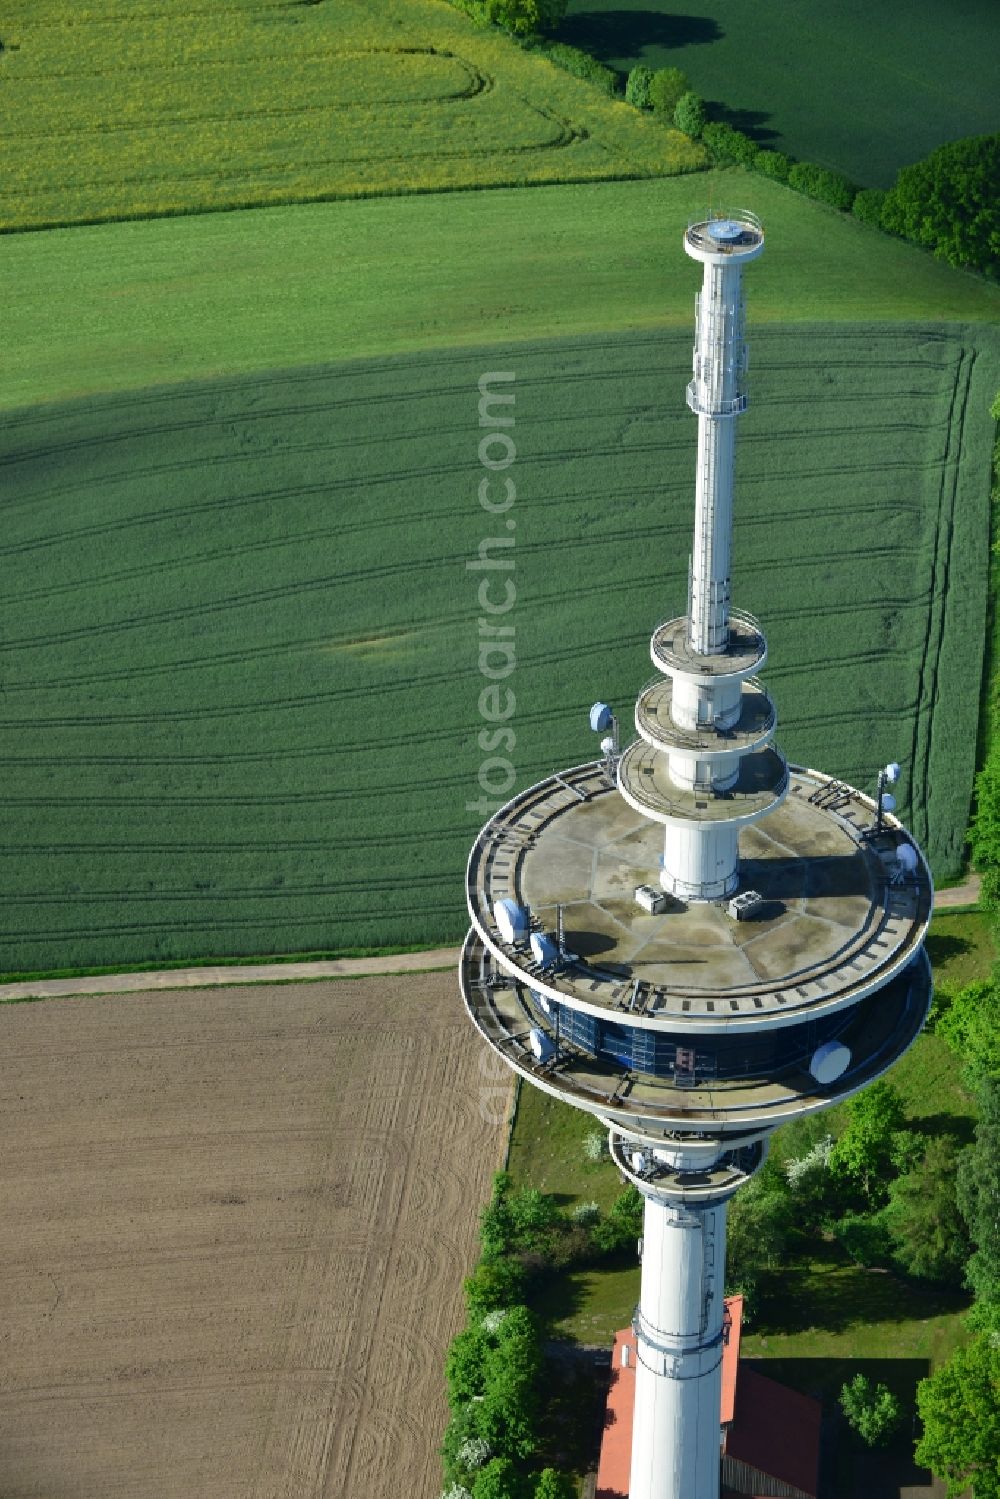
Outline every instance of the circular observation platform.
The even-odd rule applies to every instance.
[[[906,876],[895,854],[902,843],[916,847],[898,820],[888,815],[878,839],[864,836],[876,816],[872,798],[812,770],[790,767],[788,795],[766,821],[740,829],[740,889],[758,891],[767,903],[756,921],[730,918],[726,902],[684,904],[668,897],[665,909],[653,915],[635,902],[636,887],[657,884],[662,850],[662,832],[609,785],[602,764],[589,763],[547,778],[517,795],[485,825],[474,844],[467,869],[467,899],[475,932],[496,968],[562,1009],[637,1032],[668,1032],[676,1037],[751,1036],[836,1015],[899,976],[920,952],[933,907],[930,875],[918,849],[917,870]],[[505,897],[530,908],[534,927],[554,934],[562,907],[568,960],[546,967],[534,961],[529,947],[505,943],[494,921],[495,904]]]
[[[609,1156],[619,1172],[641,1191],[678,1206],[709,1206],[726,1200],[751,1177],[763,1162],[765,1149],[760,1142],[729,1153],[702,1169],[678,1168],[659,1158],[664,1152],[654,1149],[642,1150],[636,1141],[612,1131],[609,1143]]]
[[[729,729],[720,729],[710,722],[690,728],[678,726],[672,719],[673,679],[658,677],[645,685],[639,693],[635,713],[636,730],[646,743],[662,751],[679,751],[687,754],[718,758],[745,754],[764,745],[775,731],[777,720],[776,709],[772,699],[759,681],[753,677],[742,680],[739,717]]]
[[[932,992],[930,965],[923,950],[878,992],[853,1005],[839,1038],[851,1049],[851,1066],[833,1083],[821,1084],[808,1069],[808,1034],[801,1055],[742,1076],[715,1077],[708,1062],[711,1053],[698,1052],[702,1067],[682,1084],[676,1075],[656,1076],[626,1060],[579,1046],[552,1018],[542,1016],[529,984],[505,975],[474,929],[469,933],[460,962],[460,984],[467,1012],[483,1040],[520,1076],[552,1096],[585,1111],[637,1142],[673,1147],[692,1136],[700,1144],[728,1140],[733,1148],[745,1147],[779,1124],[840,1102],[882,1075],[914,1043],[925,1021]],[[552,1052],[545,1061],[537,1059],[531,1045],[532,1031],[545,1035]],[[728,1195],[728,1184],[719,1179],[705,1184]]]
[[[757,258],[763,252],[764,236],[761,220],[748,209],[738,208],[717,211],[689,222],[684,237],[684,250],[694,259],[714,264],[722,264],[747,261]]]
[[[618,769],[618,790],[631,808],[664,825],[689,825],[693,823],[753,823],[777,809],[787,794],[789,782],[788,766],[783,756],[771,746],[740,758],[737,780],[730,788],[721,791],[677,786],[670,776],[666,754],[639,739],[622,754]]]
[[[665,621],[656,627],[651,638],[650,653],[654,665],[665,675],[681,675],[705,682],[750,676],[763,666],[767,657],[767,645],[762,627],[755,617],[742,611],[733,610],[729,618],[729,641],[725,650],[708,655],[697,652],[690,643],[690,620],[687,615]]]

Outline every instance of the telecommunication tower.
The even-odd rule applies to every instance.
[[[923,945],[934,899],[929,869],[884,788],[900,775],[896,763],[880,771],[876,798],[816,770],[789,764],[773,742],[777,712],[756,674],[767,658],[761,623],[731,605],[730,564],[736,419],[747,408],[742,269],[764,251],[764,231],[753,213],[739,209],[688,224],[683,249],[704,266],[688,405],[698,418],[695,518],[686,613],[656,626],[650,653],[658,674],[639,694],[634,715],[638,738],[619,754],[616,721],[602,702],[590,711],[604,756],[550,776],[512,798],[479,832],[467,868],[467,894],[472,926],[461,956],[460,980],[467,1011],[485,1041],[527,1082],[595,1116],[608,1127],[611,1158],[645,1198],[640,1300],[634,1318],[637,1348],[630,1499],[718,1499],[720,1488],[720,1399],[727,1202],[764,1160],[770,1133],[782,1123],[840,1102],[883,1074],[917,1038],[931,999],[931,975]]]

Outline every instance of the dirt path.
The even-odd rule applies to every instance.
[[[0,1001],[63,996],[136,993],[144,991],[240,985],[286,983],[296,981],[423,972],[457,967],[461,950],[455,948],[443,948],[420,952],[363,958],[309,962],[234,966],[220,965],[171,970],[58,979],[39,979],[0,985]],[[962,885],[935,893],[935,910],[978,904],[982,877],[973,873]]]
[[[973,872],[963,884],[947,889],[935,892],[934,902],[937,909],[978,904],[981,890],[981,876]]]
[[[222,965],[126,974],[114,974],[58,979],[42,979],[0,984],[0,1001],[44,997],[120,994],[157,990],[282,983],[306,980],[412,973],[457,968],[460,953],[458,948],[442,948],[427,951],[356,959],[232,966]]]

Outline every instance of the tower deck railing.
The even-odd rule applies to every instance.
[[[690,220],[687,227],[687,237],[695,247],[723,254],[740,253],[746,250],[748,242],[760,238],[763,234],[763,225],[757,215],[746,208],[713,210]],[[707,225],[722,220],[727,220],[746,226],[746,233],[737,239],[726,241],[719,241],[701,232]]]

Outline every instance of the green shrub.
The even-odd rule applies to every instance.
[[[674,123],[676,128],[693,139],[700,137],[706,122],[706,113],[704,101],[696,93],[689,91],[680,96],[674,114]]]
[[[537,1484],[534,1491],[533,1499],[575,1499],[577,1491],[576,1486],[568,1476],[559,1472],[548,1466],[539,1474]]]
[[[781,182],[787,182],[792,163],[789,157],[783,153],[778,151],[765,149],[758,152],[753,163],[754,170],[765,176]]]
[[[601,1254],[615,1255],[628,1248],[634,1248],[642,1234],[644,1206],[644,1200],[636,1188],[628,1187],[615,1201],[605,1217],[594,1224],[590,1236],[591,1245]]]
[[[630,70],[626,81],[625,100],[637,108],[644,109],[650,107],[650,87],[653,77],[653,71],[644,65],[637,65]]]
[[[507,1172],[494,1173],[492,1197],[489,1203],[482,1211],[480,1217],[480,1241],[483,1260],[496,1260],[508,1254],[513,1247],[514,1237],[512,1220],[507,1199],[511,1190],[511,1178]]]
[[[848,1422],[868,1446],[885,1445],[901,1424],[903,1412],[900,1403],[884,1384],[874,1385],[861,1373],[841,1388],[840,1403]]]
[[[482,1394],[486,1379],[492,1344],[490,1336],[480,1327],[467,1327],[457,1334],[447,1351],[445,1372],[449,1405],[455,1412]]]
[[[493,1260],[480,1262],[464,1284],[465,1301],[470,1319],[477,1321],[491,1311],[520,1304],[525,1300],[526,1271],[521,1262],[510,1257],[502,1256]]]
[[[857,1193],[860,1199],[871,1208],[883,1207],[888,1195],[888,1183],[898,1171],[894,1158],[897,1134],[903,1130],[905,1119],[903,1101],[897,1089],[885,1079],[880,1079],[847,1102],[848,1124],[830,1153],[828,1160],[829,1170]]]
[[[1000,1074],[1000,984],[994,979],[972,981],[953,994],[949,1005],[937,1018],[936,1031],[965,1064],[965,1081],[975,1088],[980,1077],[987,1074]]]
[[[886,197],[885,191],[875,189],[863,189],[856,194],[852,208],[853,215],[860,221],[875,228],[881,228],[883,208]]]
[[[690,91],[690,84],[686,76],[679,68],[667,67],[655,71],[650,82],[649,93],[649,102],[655,114],[669,121],[673,121],[678,103],[682,96]]]
[[[958,1205],[975,1250],[966,1266],[966,1282],[975,1295],[978,1310],[982,1309],[985,1325],[1000,1320],[1000,1213],[996,1210],[1000,1197],[1000,1074],[987,1074],[981,1079],[977,1092],[978,1114],[975,1131],[975,1143],[962,1151],[959,1160],[956,1190]]]
[[[851,209],[858,189],[843,174],[820,167],[812,163],[797,163],[791,167],[788,177],[789,185],[806,196],[844,211]]]
[[[746,135],[722,121],[706,124],[702,132],[702,139],[717,161],[725,164],[732,163],[750,167],[759,153],[760,147]]]
[[[726,1274],[728,1284],[755,1287],[761,1270],[775,1267],[782,1262],[796,1217],[795,1205],[783,1174],[775,1162],[769,1160],[749,1183],[740,1190],[730,1203],[727,1236]]]
[[[521,1499],[526,1493],[523,1477],[519,1474],[510,1460],[506,1458],[495,1458],[476,1477],[472,1491],[473,1499]]]
[[[531,48],[540,52],[553,63],[568,72],[592,83],[610,98],[618,93],[618,74],[613,70],[604,66],[588,53],[567,44],[559,42],[543,42]]]

